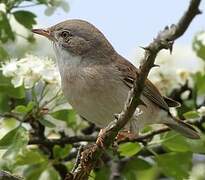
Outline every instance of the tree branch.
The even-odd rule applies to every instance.
[[[15,175],[11,174],[8,172],[1,170],[0,171],[0,179],[5,180],[23,180],[23,177],[22,177]]]
[[[40,144],[48,146],[60,145],[71,144],[85,141],[88,142],[93,142],[97,139],[96,138],[95,136],[72,136],[68,137],[70,136],[67,136],[63,137],[59,139],[46,139],[34,138],[29,141],[29,144]]]
[[[144,48],[145,50],[145,54],[142,60],[141,65],[139,69],[139,77],[134,83],[134,85],[130,92],[126,103],[125,104],[123,111],[119,114],[118,118],[113,121],[105,130],[103,134],[101,134],[101,139],[102,137],[104,141],[104,147],[107,148],[113,143],[117,134],[120,129],[122,129],[132,116],[135,111],[136,107],[141,104],[140,100],[139,98],[143,90],[144,84],[149,72],[154,65],[155,58],[160,50],[164,49],[168,49],[172,51],[173,42],[182,35],[187,29],[194,17],[198,14],[200,14],[199,5],[201,0],[191,0],[188,9],[184,14],[177,24],[170,27],[171,28],[167,27],[162,31],[158,34],[157,38],[152,41],[148,46]],[[94,167],[97,160],[102,154],[104,150],[98,146],[98,142],[91,148],[87,149],[82,152],[82,155],[80,165],[71,178],[69,175],[69,179],[80,180],[88,179],[89,174]]]
[[[97,138],[97,137],[92,135],[90,136],[86,135],[88,136],[64,136],[63,138],[55,139],[50,139],[32,138],[29,142],[28,144],[35,144],[42,145],[50,147],[52,147],[55,145],[59,145],[63,146],[66,144],[72,144],[82,142],[95,142]],[[119,141],[118,143],[128,142],[145,142],[145,141],[150,139],[150,140],[156,135],[158,135],[167,132],[171,130],[169,127],[163,127],[158,129],[157,129],[141,135],[136,137],[137,138],[129,139],[124,139]],[[204,127],[203,129],[202,125],[205,121],[205,117],[204,116],[199,119],[200,120],[190,121],[185,121],[195,126],[203,132],[204,131]],[[77,154],[75,152],[75,155],[71,157],[73,157]],[[76,146],[81,146],[79,145],[78,145]]]

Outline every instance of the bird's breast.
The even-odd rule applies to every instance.
[[[64,72],[61,76],[62,80],[62,86],[64,94],[69,102],[78,113],[85,118],[101,127],[103,127],[109,123],[114,117],[113,116],[114,113],[119,113],[121,110],[126,99],[129,89],[125,86],[116,70],[110,66],[105,67],[99,66],[89,66],[85,67],[70,67],[64,68]]]

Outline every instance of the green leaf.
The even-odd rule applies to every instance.
[[[28,135],[28,131],[24,128],[20,126],[19,125],[18,130],[15,135],[12,141],[12,143],[8,148],[6,152],[4,153],[3,158],[11,158],[11,159],[15,158],[17,154],[18,154],[21,149],[25,148],[28,143],[29,138]]]
[[[122,172],[123,178],[124,176],[126,180],[141,180],[141,179],[145,180],[149,180],[156,179],[155,176],[154,170],[151,164],[143,159],[136,157],[134,157],[125,164]]]
[[[0,92],[0,113],[4,112],[8,112],[10,109],[9,103],[9,99],[7,95],[4,93]]]
[[[171,151],[180,152],[186,152],[201,153],[205,153],[205,142],[203,136],[202,138],[198,140],[194,140],[186,138],[183,136],[174,132],[170,132],[163,136],[163,138],[162,145],[167,148]]]
[[[10,146],[16,139],[17,134],[19,129],[19,127],[15,128],[14,129],[10,131],[0,139],[0,149],[5,149],[9,147],[7,146]]]
[[[187,152],[191,151],[190,145],[187,143],[186,138],[180,135],[175,133],[176,132],[168,132],[164,137],[163,135],[162,144],[162,145],[172,151],[181,152]]]
[[[24,151],[23,152],[23,153],[17,156],[16,160],[15,165],[21,165],[36,164],[41,163],[45,161],[45,159],[39,151],[35,150],[26,150]]]
[[[39,121],[42,125],[49,128],[53,128],[57,126],[56,125],[49,121],[44,118],[40,118]]]
[[[140,179],[145,180],[154,180],[158,179],[159,175],[158,170],[156,166],[154,166],[151,168],[140,171],[137,172],[137,180],[142,180]]]
[[[52,6],[50,6],[46,8],[44,12],[44,13],[46,16],[50,16],[54,13],[57,8]]]
[[[124,174],[125,178],[125,180],[138,180],[137,175],[137,173],[133,171],[130,170]]]
[[[138,158],[134,158],[126,163],[124,169],[122,170],[126,172],[130,170],[128,169],[132,169],[134,171],[140,171],[148,169],[152,167],[151,164],[143,159],[136,157]]]
[[[22,105],[17,105],[19,106],[16,106],[14,110],[13,111],[13,112],[20,113],[25,113],[23,114],[27,113],[27,110],[26,106]]]
[[[193,119],[201,117],[200,116],[198,112],[196,111],[190,111],[183,114],[183,116],[187,119]]]
[[[30,165],[29,167],[24,170],[23,177],[24,177],[28,180],[38,180],[43,172],[44,171],[47,169],[48,165],[48,161],[45,161],[47,162],[36,164]]]
[[[60,145],[55,145],[53,148],[53,150],[54,158],[61,159],[65,158],[67,155],[68,157],[68,155],[72,148],[72,145],[69,144],[64,147],[58,146]]]
[[[28,42],[33,43],[35,42],[35,39],[33,34],[29,35],[27,38]]]
[[[3,118],[3,127],[7,129],[7,128],[10,129],[14,129],[19,123],[19,121],[12,117],[8,117],[10,118]]]
[[[11,79],[4,76],[0,70],[0,86],[12,86],[11,81]]]
[[[95,179],[98,180],[108,180],[110,176],[110,170],[109,166],[103,166],[105,167],[98,169],[100,170],[95,171]]]
[[[175,178],[177,180],[187,179],[189,175],[190,167],[191,169],[192,159],[192,153],[188,152],[179,153],[173,152],[165,154],[161,155],[158,155],[155,159],[158,165],[161,169],[163,173],[167,176]]]
[[[74,110],[70,109],[65,109],[61,110],[54,112],[50,114],[53,118],[64,121],[70,126],[73,126],[71,125],[75,124],[76,120],[76,114]]]
[[[0,31],[0,41],[4,43],[8,41],[8,40],[12,40],[14,41],[15,39],[14,34],[11,27],[8,19],[6,14],[4,12],[0,11],[0,28],[1,26]]]
[[[48,174],[48,179],[51,180],[61,180],[61,179],[58,172],[52,167],[50,165],[50,168],[49,166],[47,170]]]
[[[36,15],[31,12],[22,10],[20,11],[15,11],[13,14],[17,21],[25,27],[29,29],[32,29],[33,25],[36,24],[36,19],[35,21]]]
[[[70,9],[68,2],[67,2],[63,0],[63,2],[62,0],[60,5],[62,9],[66,12],[68,12]]]
[[[0,61],[6,61],[4,60],[8,59],[9,56],[6,50],[1,46],[0,47]]]
[[[201,72],[197,72],[192,76],[193,78],[193,80],[195,84],[195,86],[197,90],[198,95],[203,95],[205,92],[205,74],[204,74]]]
[[[25,90],[23,86],[17,87],[19,88],[15,88],[12,86],[7,86],[1,87],[0,85],[1,90],[0,91],[3,91],[4,92],[9,96],[13,98],[21,99],[25,98]]]
[[[16,106],[13,111],[14,112],[19,113],[26,114],[30,112],[31,112],[34,107],[35,103],[32,101],[31,101],[26,105],[28,106],[20,105]]]
[[[11,79],[4,76],[3,76],[1,72],[0,73],[0,93],[4,93],[8,95],[10,97],[14,98],[21,99],[25,97],[25,90],[23,86],[17,87],[19,88],[14,88],[14,87],[11,83]]]
[[[34,101],[30,101],[27,105],[27,112],[28,112],[32,111],[35,105],[36,105]]]
[[[47,0],[37,0],[38,3],[48,5],[49,3],[49,1]]]
[[[202,36],[205,32],[205,31],[202,31],[198,33],[197,34],[194,38],[193,41],[193,46],[192,44],[193,49],[196,53],[198,57],[205,61],[205,44],[203,43],[203,39],[199,37]]]
[[[196,153],[200,153],[204,154],[205,152],[205,143],[204,139],[194,140],[190,139],[186,139],[187,142],[190,146],[192,152]]]
[[[140,144],[136,143],[129,142],[121,144],[120,144],[118,149],[118,153],[119,152],[121,156],[125,156],[129,157],[134,155],[140,151],[141,149],[141,148]]]

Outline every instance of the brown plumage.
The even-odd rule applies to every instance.
[[[113,114],[118,113],[122,110],[125,101],[127,97],[128,92],[132,86],[134,80],[138,78],[137,68],[124,58],[117,53],[109,42],[99,30],[88,22],[81,20],[67,20],[49,28],[47,30],[37,29],[32,32],[46,36],[53,42],[62,81],[62,88],[65,96],[76,111],[87,120],[92,122],[102,128],[109,124],[113,119]],[[199,136],[193,127],[174,117],[172,117],[169,111],[169,107],[179,106],[179,103],[171,99],[162,96],[158,89],[147,79],[145,85],[143,92],[140,98],[147,106],[140,105],[135,114],[125,128],[133,132],[136,132],[140,130],[147,124],[161,123],[166,125],[187,137],[195,139],[199,138]]]

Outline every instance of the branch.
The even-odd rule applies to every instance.
[[[155,67],[154,62],[156,57],[159,51],[163,49],[168,49],[172,51],[173,42],[182,35],[187,29],[191,22],[197,14],[201,13],[199,9],[200,0],[191,0],[190,4],[187,11],[184,14],[177,24],[170,27],[171,28],[167,27],[162,31],[158,34],[157,38],[152,41],[148,46],[144,48],[145,50],[145,54],[140,66],[139,71],[139,77],[134,83],[134,85],[130,92],[126,103],[123,110],[119,115],[105,130],[101,135],[101,139],[103,139],[104,147],[107,148],[114,142],[116,136],[120,129],[122,129],[132,116],[135,111],[136,107],[141,104],[140,100],[139,98],[143,90],[144,84],[149,72],[154,65]],[[96,162],[101,156],[104,150],[99,146],[97,141],[92,148],[87,149],[82,152],[82,155],[80,165],[75,173],[67,179],[79,180],[83,179],[87,180],[91,171],[94,167]]]
[[[124,139],[120,141],[119,142],[119,143],[128,142],[128,141],[131,142],[144,142],[148,140],[150,140],[156,135],[158,135],[171,130],[170,129],[169,127],[164,127],[156,130],[154,130],[152,131],[143,135],[137,137],[132,139]]]
[[[23,178],[19,176],[11,174],[9,172],[1,170],[0,173],[0,179],[5,180],[23,180]]]
[[[29,141],[29,144],[39,144],[47,146],[61,145],[70,144],[76,143],[84,141],[89,142],[93,142],[97,139],[96,138],[95,136],[72,136],[70,137],[67,136],[63,137],[59,139],[46,139],[34,138]]]
[[[54,145],[58,145],[63,146],[66,144],[72,144],[82,142],[95,142],[97,138],[97,137],[92,135],[90,136],[86,135],[88,136],[65,136],[61,138],[57,139],[49,139],[45,138],[45,139],[38,138],[34,138],[30,140],[28,144],[32,144],[43,145],[49,147],[53,147]],[[156,135],[158,135],[167,132],[171,130],[169,127],[163,127],[158,129],[157,129],[147,133],[143,134],[132,139],[125,139],[118,141],[118,143],[129,142],[144,142],[148,140],[150,140]],[[204,116],[199,119],[194,121],[186,121],[186,122],[195,126],[201,130],[202,131],[204,131],[204,129],[202,126],[202,125],[205,121],[205,120]],[[75,157],[76,154],[76,152],[74,156],[71,157]]]
[[[154,136],[157,135],[167,132],[171,130],[169,127],[163,127],[158,129],[157,129],[147,133],[141,135],[135,138],[131,139],[124,139],[118,142],[118,143],[129,142],[127,141],[132,142],[140,142],[145,143],[143,142],[151,141]],[[195,126],[199,129],[201,130],[199,131],[204,131],[204,127],[203,129],[202,125],[205,121],[205,118],[203,117],[202,117],[199,119],[194,121],[194,122],[190,120],[186,121],[184,121]]]
[[[96,136],[70,136],[72,137],[65,136],[65,137],[57,139],[48,139],[34,138],[30,140],[28,144],[30,145],[32,144],[45,145],[43,146],[51,147],[55,145],[60,145],[62,146],[66,144],[72,144],[80,142],[95,142],[97,138]],[[153,136],[160,134],[161,134],[170,130],[168,127],[165,127],[161,128],[139,136],[133,139],[124,139],[118,142],[119,143],[128,142],[143,142],[146,140],[153,138]]]

